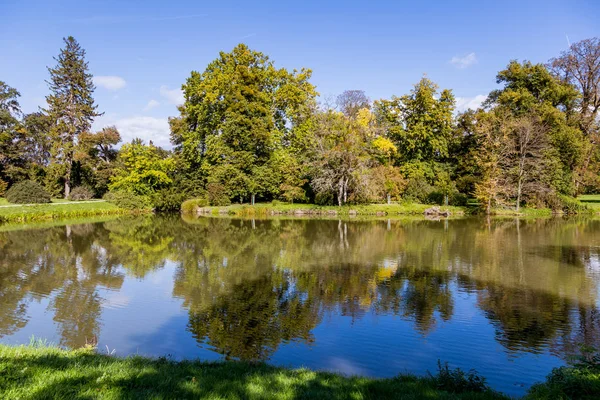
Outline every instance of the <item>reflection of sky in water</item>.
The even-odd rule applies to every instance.
[[[277,365],[335,371],[350,375],[357,374],[389,378],[402,372],[421,374],[436,371],[438,360],[466,370],[474,368],[485,377],[492,386],[510,394],[521,394],[534,382],[542,380],[553,367],[563,365],[564,360],[549,353],[549,340],[543,341],[542,346],[530,351],[523,347],[508,349],[499,339],[499,327],[482,308],[482,294],[488,291],[485,283],[450,274],[451,268],[447,266],[445,284],[451,295],[451,316],[444,319],[437,304],[433,316],[433,322],[424,329],[418,330],[414,314],[400,312],[395,314],[389,309],[377,309],[377,303],[390,277],[402,268],[399,264],[400,257],[389,254],[373,262],[378,271],[378,278],[365,278],[363,285],[373,285],[376,296],[370,303],[361,304],[360,311],[353,318],[340,302],[319,309],[321,319],[310,331],[313,339],[308,342],[296,337],[277,342],[269,362]],[[176,296],[175,282],[181,265],[169,257],[161,268],[151,270],[141,276],[118,269],[125,277],[120,287],[111,289],[99,285],[94,289],[101,299],[98,344],[99,351],[114,350],[118,356],[136,354],[156,356],[169,355],[176,359],[191,358],[214,360],[223,358],[207,338],[195,338],[190,325],[190,313],[185,304],[185,290]],[[3,344],[27,343],[32,335],[55,343],[61,343],[59,324],[54,320],[53,299],[62,290],[58,288],[46,296],[25,296],[27,325],[1,338]],[[280,302],[292,301],[309,302],[314,293],[306,292],[299,274],[286,263],[287,259],[279,265],[287,284],[281,294]],[[559,248],[537,246],[542,249],[530,254],[529,264],[523,268],[536,268],[535,260],[548,262]],[[221,257],[217,264],[224,268],[224,276],[238,273],[234,250],[232,256]],[[600,279],[599,258],[593,254],[584,265],[591,279]],[[403,280],[395,289],[406,298],[409,288],[422,278],[417,276]],[[570,268],[580,268],[578,254],[571,249],[563,256]],[[451,264],[463,268],[466,260],[450,256]],[[86,279],[83,266],[77,261],[77,279]],[[105,250],[94,243],[94,247],[103,260],[109,256]],[[570,323],[579,323],[576,309],[570,309]],[[214,296],[227,299],[231,292],[216,290]],[[271,281],[261,282],[259,275],[250,275],[249,279],[270,285]],[[236,286],[229,288],[222,281],[220,289],[243,290]],[[317,270],[309,270],[303,278],[314,276]],[[234,281],[248,283],[246,277],[235,277]],[[540,296],[543,292],[526,292],[531,296]],[[507,246],[506,237],[497,242]],[[284,250],[277,250],[280,256],[285,256]],[[469,284],[459,283],[460,278]],[[40,273],[36,267],[32,273]],[[565,297],[574,295],[566,292]]]

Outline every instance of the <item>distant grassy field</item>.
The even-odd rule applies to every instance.
[[[596,211],[600,211],[600,194],[595,194],[591,195],[582,195],[578,197],[579,200],[590,208]]]
[[[19,222],[36,221],[80,217],[116,214],[124,214],[130,212],[105,201],[71,202],[67,200],[53,200],[52,204],[28,205],[10,205],[4,198],[0,198],[0,222]]]

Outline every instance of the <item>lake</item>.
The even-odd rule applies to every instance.
[[[380,377],[406,373],[436,373],[438,360],[467,370],[473,368],[486,377],[492,387],[510,394],[523,394],[532,383],[543,380],[553,367],[563,365],[584,346],[600,344],[600,219],[502,219],[468,218],[435,221],[418,218],[378,219],[327,219],[275,218],[258,220],[209,217],[189,218],[176,215],[161,215],[21,226],[0,226],[0,342],[10,344],[28,343],[32,335],[64,346],[77,347],[96,342],[100,351],[123,356],[135,354],[181,358],[263,360],[276,365],[309,368]]]

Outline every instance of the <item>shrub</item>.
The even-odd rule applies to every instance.
[[[119,207],[124,209],[135,210],[145,210],[152,209],[152,204],[149,198],[145,196],[139,196],[129,192],[121,191],[113,191],[105,194],[103,198],[107,201]]]
[[[231,204],[231,201],[227,193],[226,188],[222,184],[216,183],[211,183],[207,185],[207,191],[209,204],[213,206],[227,206]]]
[[[416,177],[411,179],[410,179],[403,194],[403,199],[410,201],[420,202],[423,203],[427,201],[430,194],[433,190],[433,188],[427,181],[424,177]]]
[[[433,191],[427,195],[427,203],[430,204],[444,205],[444,202],[445,196],[442,192],[438,191]]]
[[[197,208],[205,207],[209,205],[208,199],[205,197],[202,198],[192,199],[184,201],[181,205],[181,212],[186,214],[195,213]]]
[[[74,201],[88,200],[93,198],[94,197],[94,193],[92,189],[86,186],[78,186],[73,189],[69,195],[69,200]]]
[[[13,185],[6,193],[6,198],[8,202],[18,204],[27,204],[50,203],[51,197],[49,193],[37,182],[26,180]]]
[[[468,196],[462,193],[460,193],[456,192],[450,196],[450,205],[455,206],[467,206],[469,200]]]
[[[439,389],[453,393],[474,392],[486,392],[490,390],[485,382],[485,378],[481,376],[474,370],[466,372],[458,368],[454,369],[450,369],[447,362],[443,366],[439,360],[438,363],[438,371],[437,375],[431,377],[434,381]]]
[[[9,184],[1,179],[0,180],[0,196],[3,196],[5,193],[8,185]]]
[[[589,353],[579,357],[577,361],[571,366],[565,366],[553,369],[547,377],[546,381],[535,385],[531,387],[526,398],[561,399],[596,399],[600,398],[600,354],[594,352],[594,349],[581,349]]]
[[[156,192],[150,197],[152,203],[155,210],[160,212],[177,211],[181,208],[182,202],[188,198],[186,194],[179,191],[173,188],[168,189],[163,189]]]
[[[588,211],[588,207],[575,198],[564,195],[559,195],[562,205],[562,211],[567,214],[576,214]]]
[[[534,204],[539,207],[541,202],[541,206],[545,205],[550,208],[554,211],[561,211],[567,214],[574,214],[583,213],[590,210],[587,206],[575,198],[561,194],[552,193],[546,196],[540,201]]]

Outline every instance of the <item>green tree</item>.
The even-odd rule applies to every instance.
[[[580,95],[573,106],[566,109],[567,116],[574,120],[573,123],[578,125],[585,138],[585,146],[583,152],[583,161],[576,170],[576,192],[580,192],[580,186],[596,182],[600,168],[600,156],[599,152],[600,138],[600,124],[598,118],[600,110],[600,38],[591,38],[575,43],[558,57],[550,60],[549,66],[553,74],[563,82],[571,85],[579,91]]]
[[[375,106],[379,121],[383,124],[387,131],[387,136],[393,140],[399,150],[400,161],[404,162],[419,161],[431,162],[448,156],[448,152],[453,130],[453,113],[455,106],[455,100],[450,90],[443,90],[440,94],[436,84],[424,77],[414,87],[410,94],[399,97],[394,97],[390,100],[377,101]]]
[[[107,191],[110,180],[115,173],[115,162],[118,155],[118,151],[115,147],[121,140],[120,134],[115,126],[109,126],[95,133],[85,132],[80,135],[74,156],[75,165],[75,169],[80,176],[78,180],[94,189],[97,196],[100,197]]]
[[[52,163],[61,167],[54,167],[55,173],[60,172],[61,178],[64,183],[64,197],[68,198],[72,184],[72,173],[75,149],[79,136],[83,133],[89,131],[94,118],[100,115],[94,102],[93,93],[95,89],[85,56],[85,51],[73,37],[70,36],[64,39],[65,46],[55,60],[58,64],[53,68],[48,68],[50,79],[48,83],[51,93],[46,97],[47,107],[45,111],[54,122],[50,132],[52,139]]]
[[[109,186],[110,191],[125,191],[140,195],[150,195],[162,188],[166,187],[172,183],[172,178],[168,175],[174,166],[174,162],[172,158],[166,156],[163,150],[151,144],[145,145],[141,139],[135,139],[130,143],[124,144],[120,150],[118,156],[115,174],[111,179]]]
[[[505,70],[499,72],[496,81],[504,86],[500,89],[492,91],[486,101],[486,106],[493,111],[506,116],[506,122],[510,124],[518,124],[527,120],[536,120],[537,131],[544,130],[546,135],[537,135],[540,139],[545,136],[544,140],[549,145],[537,152],[544,152],[543,157],[537,156],[538,160],[543,159],[550,168],[546,168],[542,175],[544,182],[553,190],[560,193],[573,194],[575,189],[573,171],[582,163],[583,137],[581,131],[570,123],[564,110],[574,107],[578,95],[577,90],[569,84],[561,81],[551,74],[543,64],[533,64],[527,61],[520,63],[516,61],[511,61]],[[510,135],[515,140],[519,140],[514,135]],[[521,160],[532,158],[527,156]],[[532,195],[531,191],[525,195]],[[513,133],[519,132],[518,128]],[[507,150],[512,147],[508,145]]]
[[[273,184],[271,174],[267,173],[274,152],[281,147],[300,146],[309,118],[316,93],[313,85],[309,83],[311,70],[303,70],[290,72],[284,69],[276,69],[267,56],[240,44],[229,53],[221,52],[219,57],[208,65],[203,73],[194,71],[183,86],[186,101],[180,108],[181,117],[171,120],[171,138],[177,152],[181,154],[187,166],[192,169],[202,168],[208,176],[207,181],[225,185],[232,197],[244,198],[249,195],[275,195],[279,185]]]
[[[20,145],[22,136],[24,131],[19,119],[21,115],[21,109],[18,100],[20,93],[15,89],[0,80],[0,184],[3,188],[9,182],[14,182],[22,178],[24,166],[24,162],[22,150]]]

